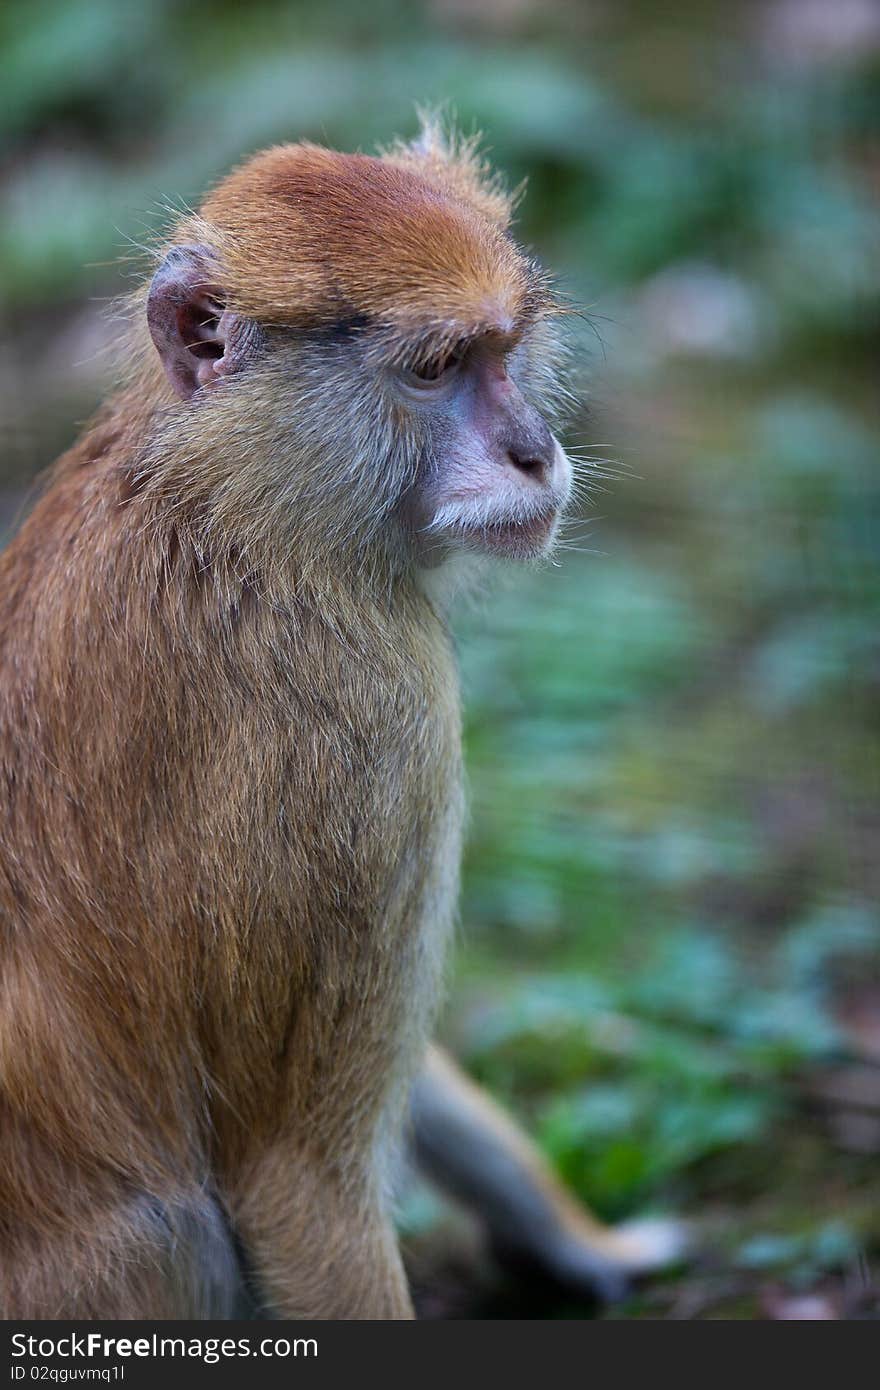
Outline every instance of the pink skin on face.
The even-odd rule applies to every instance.
[[[570,464],[539,412],[525,400],[506,368],[506,352],[510,341],[501,337],[483,342],[470,351],[447,388],[438,386],[433,406],[442,443],[440,461],[424,489],[417,508],[418,528],[427,563],[436,563],[453,547],[525,558],[542,553],[549,546],[570,490]]]

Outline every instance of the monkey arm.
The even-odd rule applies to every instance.
[[[536,1147],[508,1115],[461,1071],[446,1052],[432,1045],[411,1095],[412,1141],[417,1162],[430,1179],[480,1214],[498,1251],[528,1262],[559,1282],[609,1299],[621,1296],[630,1276],[672,1263],[684,1250],[684,1228],[677,1222],[662,1219],[637,1221],[615,1229],[604,1225],[566,1191]]]

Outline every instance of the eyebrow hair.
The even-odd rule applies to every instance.
[[[342,346],[360,339],[367,346],[389,356],[395,364],[403,366],[427,362],[431,358],[494,336],[507,342],[510,350],[516,348],[534,325],[549,314],[559,313],[559,305],[543,285],[537,285],[524,295],[516,312],[504,324],[490,319],[428,319],[408,330],[407,326],[378,314],[368,314],[340,304],[338,316],[295,331],[302,340],[327,346]]]
[[[406,356],[421,361],[452,350],[459,346],[468,347],[484,339],[496,339],[509,345],[508,350],[513,350],[543,316],[544,306],[530,304],[523,307],[513,318],[503,325],[488,319],[481,321],[449,321],[436,327],[428,326],[419,334],[409,338],[404,350]]]
[[[360,312],[354,312],[347,315],[342,315],[332,322],[326,325],[322,331],[333,340],[342,341],[350,340],[358,333],[370,327],[373,321],[370,315]]]

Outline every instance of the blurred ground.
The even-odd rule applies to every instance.
[[[472,810],[460,950],[443,1032],[457,1053],[529,1126],[570,1184],[608,1218],[668,1207],[703,1222],[705,1250],[693,1267],[652,1283],[610,1315],[691,1318],[877,1316],[880,1243],[880,853],[880,505],[878,367],[880,132],[880,8],[869,0],[789,0],[729,6],[442,0],[424,6],[329,4],[11,3],[0,16],[0,413],[0,502],[8,515],[29,479],[71,440],[108,380],[106,301],[139,274],[138,245],[232,161],[269,140],[302,136],[363,149],[414,128],[414,102],[450,101],[465,128],[479,127],[512,181],[530,176],[520,229],[586,309],[576,346],[588,408],[568,437],[610,474],[571,529],[557,566],[501,583],[460,620]],[[422,1311],[429,1316],[587,1316],[590,1310],[500,1275],[468,1224],[420,1188],[402,1214]]]

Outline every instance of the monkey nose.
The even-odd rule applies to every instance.
[[[552,434],[542,420],[528,426],[520,426],[511,431],[503,441],[503,448],[509,461],[516,471],[529,477],[540,483],[546,483],[550,478],[555,460],[556,446]]]

